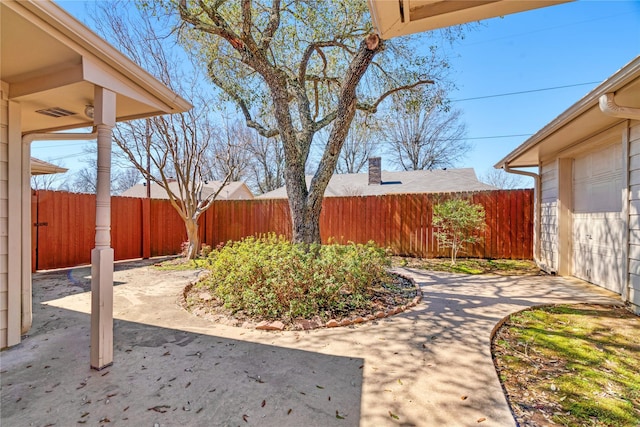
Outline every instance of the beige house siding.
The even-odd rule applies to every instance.
[[[558,233],[558,220],[557,216],[558,202],[558,186],[557,163],[554,159],[554,161],[541,165],[541,211],[540,244],[540,256],[539,263],[543,269],[549,272],[556,272],[558,267],[557,251],[558,249],[557,239]]]
[[[634,306],[636,312],[640,314],[640,123],[634,121],[630,128],[629,135],[629,278],[628,299]]]
[[[8,299],[8,110],[7,91],[8,87],[4,83],[0,82],[0,348],[7,347]]]

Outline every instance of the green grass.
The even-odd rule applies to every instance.
[[[399,266],[429,270],[434,271],[441,271],[474,275],[481,274],[522,275],[531,275],[538,274],[539,270],[533,261],[527,260],[491,259],[467,258],[458,258],[455,264],[452,266],[450,258],[440,258],[424,259],[405,257],[394,257],[394,264]]]
[[[511,387],[526,387],[531,396],[546,396],[554,407],[552,419],[557,424],[567,426],[620,426],[637,427],[640,423],[640,318],[621,308],[611,309],[594,306],[557,306],[530,310],[513,315],[497,335],[494,341],[494,353],[500,373],[508,393]],[[512,395],[519,396],[516,389]]]

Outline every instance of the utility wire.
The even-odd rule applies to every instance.
[[[596,84],[601,82],[596,81],[594,82],[590,82],[574,84],[570,85],[558,86],[545,88],[541,88],[529,90],[513,92],[499,94],[489,95],[467,98],[450,100],[450,102],[458,102],[484,99],[500,97],[516,95],[547,91],[568,88]]]

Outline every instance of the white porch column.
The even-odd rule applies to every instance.
[[[115,106],[116,98],[115,93],[103,88],[96,86],[94,97],[94,122],[98,131],[97,142],[98,149],[97,156],[96,226],[95,246],[91,254],[92,263],[91,276],[92,303],[91,308],[91,341],[90,364],[93,369],[99,370],[109,366],[113,363],[113,272],[114,250],[110,247],[111,241],[110,227],[111,213],[110,181],[112,129],[115,124]]]

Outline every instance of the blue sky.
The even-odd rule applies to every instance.
[[[454,78],[458,89],[451,94],[455,106],[462,110],[468,137],[473,147],[459,167],[474,167],[478,175],[483,175],[499,160],[526,140],[527,136],[502,137],[510,135],[529,135],[534,133],[635,57],[640,54],[640,1],[592,1],[584,0],[530,11],[485,21],[452,48],[451,57]],[[76,161],[81,157],[83,142],[57,143],[34,143],[32,155],[44,159],[51,159],[73,170],[83,166]],[[60,5],[86,24],[85,11],[87,1],[59,1]],[[525,91],[537,91],[522,94],[494,97],[497,95]],[[383,159],[383,169],[391,169],[391,164]],[[581,84],[582,85],[552,90],[544,89]]]

